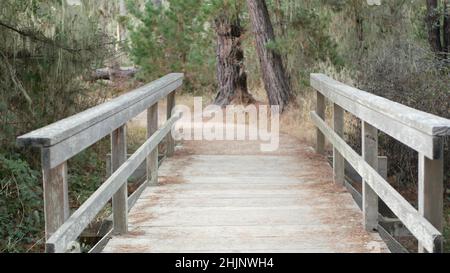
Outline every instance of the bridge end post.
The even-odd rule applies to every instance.
[[[128,232],[128,198],[127,181],[124,181],[123,184],[115,194],[113,195],[112,200],[113,224],[113,229],[115,234],[124,234]],[[127,159],[127,153],[126,130],[126,124],[111,132],[111,165],[112,169],[111,173],[114,173]]]
[[[430,159],[421,153],[419,153],[419,167],[418,171],[419,175],[418,180],[418,205],[419,213],[427,219],[438,231],[442,232],[443,228],[443,173],[444,168],[443,159],[443,146],[441,142],[440,151],[440,157],[434,160]],[[419,241],[418,252],[422,253],[427,252]],[[442,251],[442,245],[436,247],[436,251],[438,252]]]
[[[367,231],[372,232],[377,230],[378,226],[378,196],[374,190],[368,185],[367,181],[363,180],[362,193],[363,205],[362,203],[363,211],[363,216],[364,226]],[[364,121],[362,123],[362,154],[365,161],[376,170],[378,171],[378,129],[375,127]]]
[[[316,113],[320,118],[325,119],[325,98],[323,94],[318,91],[316,91],[317,96],[316,107]],[[319,154],[324,155],[325,153],[325,137],[323,133],[317,127],[316,132],[316,152]]]
[[[147,181],[149,185],[153,185],[157,184],[158,180],[158,158],[159,150],[157,145],[147,158]],[[158,103],[156,103],[147,109],[147,138],[150,138],[158,129]]]

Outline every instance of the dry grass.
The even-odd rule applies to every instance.
[[[305,92],[303,97],[297,96],[294,101],[285,111],[281,117],[280,124],[280,128],[281,132],[295,137],[308,144],[312,146],[314,143],[315,134],[316,130],[310,118],[310,112],[315,109],[315,93],[311,90],[312,91]]]

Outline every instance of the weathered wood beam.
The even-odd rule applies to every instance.
[[[323,119],[325,118],[325,106],[326,108],[325,102],[325,98],[323,94],[317,91],[316,94],[316,114]],[[319,154],[324,155],[325,153],[325,138],[322,132],[318,129],[316,129],[316,152]]]
[[[149,183],[149,185],[153,185],[157,184],[158,174],[158,156],[159,150],[157,146],[150,154],[147,158],[147,180]],[[150,137],[158,130],[158,103],[156,103],[147,110],[147,136]]]
[[[432,160],[421,154],[419,154],[419,159],[418,200],[419,213],[429,221],[435,228],[441,232],[443,231],[444,203],[444,192],[443,194],[444,187],[443,180],[444,168],[443,157],[438,159]],[[425,252],[424,248],[420,242],[418,252]]]
[[[345,161],[344,159],[337,149],[333,148],[333,165],[334,179],[335,183],[342,186],[344,185],[345,171]],[[343,137],[344,131],[344,111],[338,104],[333,104],[333,129],[339,136]]]
[[[364,226],[366,230],[372,232],[377,230],[378,224],[378,196],[370,186],[367,181],[363,179],[362,189],[363,213],[363,218]],[[378,130],[366,122],[363,122],[362,127],[362,155],[365,161],[374,169],[378,171]]]
[[[113,195],[112,200],[112,204],[113,226],[114,234],[125,234],[128,230],[128,204],[127,200],[128,196],[127,183],[127,178],[122,183],[122,185],[117,192]],[[126,125],[124,125],[112,132],[111,137],[111,151],[112,161],[111,164],[113,174],[127,159],[127,152],[126,129]]]
[[[43,187],[44,205],[45,227],[45,233],[46,239],[50,238],[53,233],[69,218],[70,213],[69,209],[68,190],[67,167],[67,163],[65,162],[60,165],[52,169],[43,169]]]
[[[175,92],[173,92],[167,96],[167,119],[169,119],[171,117],[173,109],[174,109],[175,105]],[[173,155],[175,146],[175,142],[171,134],[168,134],[167,138],[166,139],[167,146],[166,147],[166,155],[167,157],[171,157]]]

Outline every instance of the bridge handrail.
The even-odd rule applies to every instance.
[[[171,114],[175,104],[175,90],[182,85],[184,75],[179,73],[172,73],[137,89],[97,106],[24,135],[17,138],[18,145],[41,147],[44,193],[44,204],[46,243],[46,252],[65,252],[68,245],[77,238],[90,222],[111,198],[113,206],[113,232],[118,233],[126,233],[128,227],[127,216],[131,199],[136,200],[136,195],[128,196],[126,183],[128,178],[143,161],[147,158],[147,181],[135,191],[140,194],[145,187],[154,182],[157,176],[158,160],[158,145],[165,137],[167,140],[166,155],[171,156],[174,149],[174,142],[169,133],[173,125],[180,117],[179,113]],[[68,197],[67,161],[74,156],[108,135],[111,135],[111,158],[112,176],[96,190],[84,204],[70,216]],[[126,123],[147,109],[147,140],[127,161],[126,142]],[[167,97],[167,121],[158,131],[158,101]]]
[[[443,240],[442,233],[443,201],[443,147],[444,137],[450,135],[450,120],[417,110],[344,84],[321,74],[311,74],[311,86],[316,89],[317,97],[316,111],[311,113],[312,120],[317,128],[317,153],[325,154],[325,137],[332,143],[334,156],[333,165],[334,178],[337,184],[344,185],[344,165],[346,159],[363,178],[363,212],[364,224],[367,230],[375,230],[378,225],[378,197],[380,197],[419,241],[419,251],[441,252]],[[409,204],[378,172],[378,130],[382,131],[419,152],[419,211]],[[343,140],[344,126],[344,109],[361,120],[362,124],[362,157],[357,153]],[[333,128],[329,127],[325,121],[325,97],[333,103]]]
[[[412,108],[369,93],[347,85],[330,78],[323,74],[311,74],[311,86],[313,87],[323,95],[357,117],[367,122],[388,134],[399,141],[432,159],[440,158],[442,140],[442,136],[450,135],[450,120],[421,111]]]
[[[172,73],[135,90],[104,103],[72,116],[26,134],[17,138],[17,143],[21,146],[33,146],[42,148],[42,163],[45,168],[53,168],[64,162],[109,134],[116,129],[145,110],[151,105],[167,96],[182,84],[183,74],[176,73]]]

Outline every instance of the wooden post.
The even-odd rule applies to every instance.
[[[174,91],[167,96],[167,121],[172,115],[172,111],[175,106],[175,91]],[[174,152],[175,142],[170,132],[167,136],[166,140],[167,146],[166,151],[166,155],[167,157],[171,157],[173,154]]]
[[[373,190],[367,183],[366,181],[363,181],[362,193],[363,205],[363,212],[364,226],[367,231],[373,231],[377,230],[378,224],[378,196]],[[362,152],[364,160],[376,170],[378,171],[378,129],[363,121],[362,124]]]
[[[334,180],[336,184],[344,186],[344,180],[345,162],[343,157],[336,148],[333,148],[333,164]],[[334,131],[341,137],[343,137],[344,129],[344,111],[339,105],[335,104],[333,106],[333,121]]]
[[[316,93],[317,95],[316,110],[316,114],[324,120],[325,118],[325,98],[321,93],[317,91]],[[324,155],[325,153],[325,137],[321,131],[317,128],[316,131],[316,153]]]
[[[156,185],[158,177],[158,147],[155,148],[150,154],[147,158],[147,180],[150,185]],[[150,138],[158,129],[158,103],[156,103],[149,108],[148,107],[147,114],[147,138]]]
[[[419,172],[418,187],[418,203],[419,213],[425,217],[436,229],[442,232],[443,228],[443,171],[444,167],[443,162],[443,147],[441,146],[441,156],[439,159],[431,160],[419,152],[419,167],[418,174]],[[426,251],[419,242],[419,247],[418,251],[422,253]],[[442,245],[436,247],[438,251],[442,252]]]
[[[128,221],[127,217],[128,213],[128,202],[127,181],[123,181],[123,185],[119,189],[113,196],[112,200],[113,218],[113,229],[115,234],[125,234],[128,230]],[[126,125],[124,125],[112,132],[111,137],[111,163],[112,169],[111,173],[113,173],[126,161],[127,157],[126,129]]]
[[[43,186],[44,204],[45,226],[45,235],[47,241],[53,233],[67,220],[70,215],[69,206],[67,172],[67,163],[65,162],[60,165],[52,169],[43,169]]]

